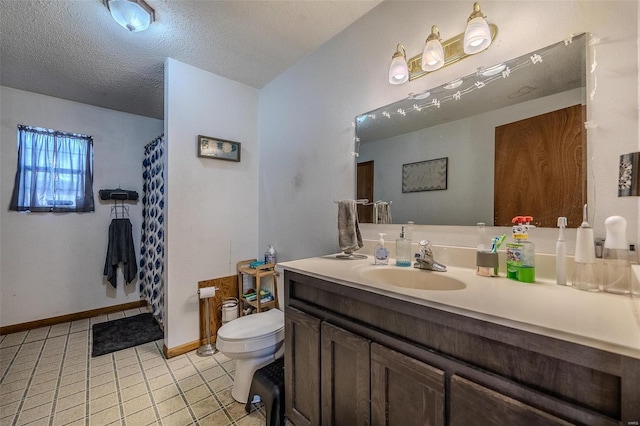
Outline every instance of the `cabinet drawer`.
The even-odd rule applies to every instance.
[[[551,425],[570,425],[571,423],[515,400],[503,394],[499,393],[458,376],[454,375],[451,379],[450,393],[451,415],[451,426],[475,424],[503,426],[504,425],[522,425],[533,426],[538,425],[542,426]]]

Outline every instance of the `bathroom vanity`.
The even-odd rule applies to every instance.
[[[472,269],[451,267],[443,273],[391,266],[374,267],[372,256],[364,260],[337,260],[333,255],[282,263],[285,277],[285,335],[286,415],[294,425],[494,425],[602,424],[635,425],[640,423],[640,314],[638,299],[607,294],[592,294],[542,281],[529,285],[500,278],[477,277]]]

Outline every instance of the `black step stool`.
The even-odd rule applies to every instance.
[[[285,409],[284,394],[284,356],[280,358],[256,371],[253,376],[245,409],[248,414],[251,411],[253,396],[258,395],[264,403],[266,412],[266,426],[284,426]]]

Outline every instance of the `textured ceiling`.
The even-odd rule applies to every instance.
[[[334,1],[303,0],[283,1],[146,0],[155,10],[156,20],[147,31],[136,33],[127,32],[113,20],[101,0],[0,0],[0,85],[154,118],[163,118],[163,68],[165,59],[169,57],[253,87],[260,88],[376,6],[382,0]]]

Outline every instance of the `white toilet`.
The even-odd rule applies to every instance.
[[[246,403],[253,375],[256,370],[270,363],[284,354],[284,313],[276,308],[268,311],[244,316],[224,324],[217,332],[216,347],[221,353],[231,359],[237,360],[234,383],[231,393],[235,400],[242,403]]]

